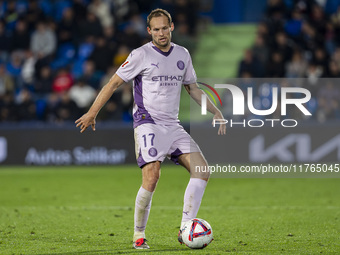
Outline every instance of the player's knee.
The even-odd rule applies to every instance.
[[[152,174],[151,174],[147,176],[144,178],[145,182],[146,182],[151,185],[156,185],[158,181],[160,176],[158,175],[160,174],[154,173]]]
[[[143,169],[143,186],[149,187],[148,188],[148,190],[154,190],[160,177],[160,164],[156,163],[153,163],[148,165],[144,168]]]
[[[210,177],[210,173],[209,171],[207,172],[193,171],[191,172],[190,173],[190,177],[193,178],[198,178],[203,179],[207,181]]]
[[[151,192],[153,192],[156,188],[159,177],[160,176],[148,176],[143,178],[143,182],[142,186],[147,190]]]
[[[201,179],[208,180],[210,176],[210,171],[207,165],[203,167],[198,166],[198,167],[191,168],[190,174],[191,178],[199,178]]]

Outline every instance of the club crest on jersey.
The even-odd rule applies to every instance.
[[[148,152],[148,154],[152,157],[153,157],[157,156],[157,152],[158,153],[156,149],[157,148],[151,147]]]
[[[122,63],[122,67],[125,67],[129,62],[130,61],[126,61],[123,65]]]
[[[180,59],[177,63],[177,67],[181,70],[183,70],[185,66],[184,62],[181,60]]]

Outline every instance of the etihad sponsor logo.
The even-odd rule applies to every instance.
[[[168,75],[170,76],[163,75],[159,75],[161,76],[154,76],[152,77],[152,81],[182,81],[183,77],[183,76],[180,75],[176,76]]]

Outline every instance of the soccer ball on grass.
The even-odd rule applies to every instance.
[[[212,229],[209,223],[202,219],[196,218],[186,222],[181,230],[182,232],[182,239],[185,245],[193,249],[201,249],[206,247],[213,239],[213,234]]]

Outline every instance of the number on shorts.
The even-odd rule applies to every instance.
[[[150,136],[151,136],[151,141],[150,139],[151,143],[151,146],[154,146],[154,142],[155,134],[154,133],[151,133],[147,135]],[[144,147],[147,147],[147,139],[146,135],[141,136],[144,138]]]

